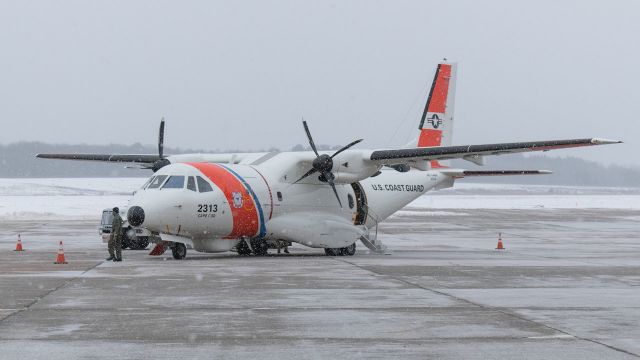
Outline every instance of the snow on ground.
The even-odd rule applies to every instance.
[[[640,209],[640,195],[445,195],[434,196],[427,194],[409,204],[407,209],[428,209],[432,208],[439,209],[533,209],[537,208],[546,209]]]
[[[406,211],[421,209],[533,209],[539,208],[556,209],[640,209],[640,188],[590,187],[568,186],[491,184],[458,183],[452,188],[429,193],[415,200],[407,206]]]
[[[146,180],[145,178],[42,178],[40,179],[0,179],[0,219],[19,220],[52,219],[93,219],[100,218],[103,209],[115,206],[122,206],[126,204],[132,193],[142,185]]]
[[[0,179],[0,219],[26,220],[41,219],[97,219],[104,208],[125,205],[133,192],[145,182],[146,178],[44,178],[42,179]],[[573,187],[561,186],[517,185],[458,183],[454,188],[430,193],[414,201],[398,215],[410,215],[421,209],[530,209],[537,208],[560,209],[585,208],[640,209],[640,188]],[[421,211],[423,216],[451,216],[452,212],[438,210],[425,213]],[[466,215],[461,212],[454,215]]]

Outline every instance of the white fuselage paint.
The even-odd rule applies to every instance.
[[[145,212],[145,221],[141,226],[159,234],[165,240],[182,242],[192,245],[195,250],[205,252],[223,252],[231,249],[244,237],[262,237],[266,239],[282,239],[317,248],[335,248],[349,246],[366,233],[366,229],[385,219],[431,189],[452,186],[453,179],[436,171],[422,171],[413,169],[405,174],[391,169],[383,169],[379,175],[357,182],[364,193],[368,215],[364,224],[358,222],[358,211],[363,209],[351,184],[335,184],[342,203],[341,208],[330,186],[317,180],[317,175],[297,184],[292,183],[309,169],[305,165],[291,168],[296,153],[279,153],[263,162],[258,161],[267,154],[247,154],[241,159],[222,164],[202,163],[179,163],[168,165],[156,172],[153,176],[199,176],[207,181],[213,190],[209,192],[191,191],[185,187],[178,189],[139,189],[130,200],[128,206],[141,206]],[[243,185],[246,192],[240,194],[234,186]],[[197,168],[214,169],[214,173],[209,172]]]

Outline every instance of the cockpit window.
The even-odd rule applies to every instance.
[[[163,186],[162,189],[180,189],[184,188],[185,176],[170,176],[169,178]]]
[[[154,177],[149,186],[148,185],[148,189],[155,189],[160,187],[167,177],[167,175],[160,175],[155,177]]]
[[[143,189],[147,188],[148,185],[152,182],[155,177],[156,176],[153,176],[151,177],[142,185],[141,189]]]
[[[193,176],[189,176],[187,182],[187,189],[195,192],[196,190],[197,192],[196,186],[195,179]]]
[[[213,190],[210,184],[205,180],[199,176],[198,175],[197,180],[198,184],[199,192],[203,193],[204,192],[209,192],[213,191]]]

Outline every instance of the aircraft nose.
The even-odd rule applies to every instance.
[[[127,213],[127,218],[129,223],[133,226],[139,226],[143,224],[145,219],[145,213],[143,209],[139,206],[134,206],[130,207]]]

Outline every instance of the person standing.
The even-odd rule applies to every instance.
[[[112,210],[113,219],[111,232],[108,244],[108,249],[110,257],[105,260],[109,261],[122,261],[121,253],[122,243],[122,226],[123,222],[119,214],[119,208],[115,206]]]

